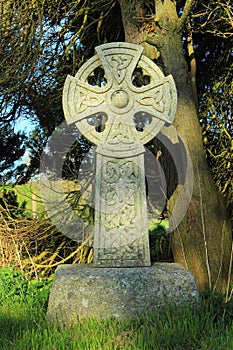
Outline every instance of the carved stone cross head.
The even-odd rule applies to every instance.
[[[68,76],[65,83],[63,94],[63,106],[66,120],[68,124],[75,123],[80,132],[90,141],[96,145],[95,214],[94,245],[94,265],[99,266],[149,266],[150,262],[144,168],[143,145],[156,136],[165,123],[173,123],[176,109],[176,89],[172,75],[165,77],[159,67],[149,59],[142,55],[143,48],[139,45],[117,42],[106,44],[96,47],[96,55],[90,59],[82,66],[74,77]]]
[[[142,55],[143,47],[134,44],[117,42],[105,44],[95,48],[97,55],[88,60],[79,70],[75,77],[68,76],[65,83],[63,98],[63,106],[66,119],[68,124],[75,123],[84,136],[97,146],[100,142],[106,142],[117,137],[127,138],[145,144],[157,134],[165,122],[172,123],[176,109],[176,90],[172,75],[165,77],[159,67],[150,60],[146,56]],[[101,132],[92,120],[101,116],[105,128]],[[98,75],[98,68],[102,68],[102,79],[99,85],[95,85],[94,76],[95,71]],[[138,126],[140,120],[145,119],[145,125],[140,130]]]

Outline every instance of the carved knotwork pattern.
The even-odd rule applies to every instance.
[[[101,45],[96,48],[97,55],[85,63],[78,72],[75,77],[68,76],[64,87],[63,100],[63,105],[66,119],[68,123],[74,122],[85,137],[95,144],[111,139],[113,135],[116,136],[117,124],[121,123],[132,127],[133,131],[131,139],[144,144],[154,137],[160,130],[165,122],[171,123],[174,119],[176,107],[176,92],[174,82],[171,75],[165,77],[159,67],[142,54],[143,48],[137,45],[126,43],[112,43]],[[108,122],[103,133],[99,133],[86,122],[90,114],[105,112],[108,117]],[[140,133],[136,129],[133,120],[133,116],[138,112],[147,113],[153,116],[151,123]],[[145,76],[149,77],[148,83],[140,87],[133,85],[133,75],[136,67],[140,67],[146,72]],[[88,83],[88,79],[98,67],[102,67],[104,74],[104,82],[103,86],[94,86]]]
[[[128,244],[127,245],[125,241],[122,246],[119,246],[119,242],[116,246],[113,241],[107,242],[106,246],[103,250],[103,256],[107,259],[115,260],[120,259],[131,260],[139,260],[144,258],[143,246],[142,243],[137,240],[133,243]]]
[[[113,56],[109,56],[111,57],[107,59],[109,65],[112,69],[112,70],[114,77],[118,84],[121,84],[125,77],[127,72],[127,68],[129,67],[132,60],[133,59],[129,56],[117,55]]]
[[[108,229],[117,228],[131,228],[135,227],[136,210],[137,206],[136,199],[136,194],[140,187],[139,167],[132,161],[126,160],[112,160],[107,162],[106,162],[103,168],[102,178],[100,190],[100,194],[103,205],[103,212],[101,221],[103,226]]]
[[[102,98],[98,97],[100,96],[90,95],[90,93],[88,91],[84,90],[80,90],[78,94],[79,96],[79,106],[80,112],[84,111],[89,107],[96,107],[100,105],[104,102],[104,97]]]

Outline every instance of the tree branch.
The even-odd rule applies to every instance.
[[[179,30],[182,31],[185,24],[190,13],[193,6],[195,2],[195,0],[187,0],[185,3],[185,4],[182,14],[180,18],[179,25]]]

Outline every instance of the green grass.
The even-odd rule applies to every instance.
[[[0,196],[4,189],[8,191],[13,190],[17,196],[17,201],[20,205],[24,202],[26,202],[26,205],[25,210],[28,217],[32,216],[32,199],[33,199],[36,205],[36,210],[38,214],[45,212],[44,211],[44,206],[41,199],[39,182],[29,182],[29,183],[22,185],[8,185],[0,186]]]
[[[180,309],[169,306],[162,312],[155,311],[150,314],[144,315],[133,321],[118,321],[111,319],[105,321],[95,320],[84,321],[71,328],[60,328],[54,325],[49,325],[46,318],[47,301],[52,279],[48,280],[37,280],[31,281],[19,272],[11,268],[1,268],[0,273],[0,350],[7,350],[80,350],[116,350],[120,349],[133,350],[216,350],[227,350],[233,349],[233,342],[232,305],[223,306],[219,297],[213,296],[209,297],[202,310],[194,311],[187,307]]]
[[[45,215],[45,209],[41,196],[40,182],[28,182],[28,183],[21,185],[4,185],[0,186],[0,196],[1,198],[3,190],[10,191],[14,191],[17,196],[17,201],[20,205],[24,202],[26,202],[25,213],[27,217],[31,217],[32,215],[32,210],[35,209],[39,218],[43,219]],[[63,183],[63,189],[65,193],[77,189],[77,184],[73,181],[64,180]],[[34,201],[34,209],[33,206],[32,201],[33,203]],[[49,183],[48,186],[50,187]]]

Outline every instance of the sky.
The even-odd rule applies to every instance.
[[[21,131],[19,132],[23,132],[27,135],[29,135],[30,132],[33,131],[36,125],[36,123],[32,123],[29,119],[27,119],[24,117],[20,117],[15,123],[14,127],[14,131],[16,132]]]
[[[32,123],[29,119],[26,119],[25,117],[21,117],[15,122],[14,127],[14,131],[16,132],[20,132],[24,133],[28,136],[35,128],[36,127],[36,123]],[[24,155],[23,155],[19,161],[15,162],[15,164],[16,166],[22,163],[27,164],[30,160],[30,155],[29,150],[26,150]]]

